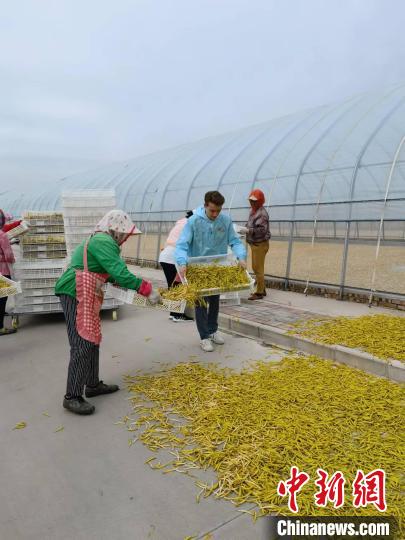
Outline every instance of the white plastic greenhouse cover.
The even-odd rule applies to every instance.
[[[225,206],[231,205],[234,220],[246,215],[247,197],[253,187],[262,189],[265,193],[272,220],[312,220],[318,206],[318,219],[336,220],[357,219],[379,219],[384,201],[386,181],[398,146],[405,132],[405,84],[381,92],[358,95],[338,104],[324,106],[279,118],[230,133],[208,138],[171,149],[153,153],[124,162],[67,177],[53,183],[50,189],[41,192],[36,185],[31,193],[3,192],[0,198],[0,207],[18,216],[25,210],[54,210],[60,208],[60,195],[63,190],[115,188],[119,207],[130,213],[138,220],[170,221],[202,203],[204,192],[218,188],[226,198]],[[395,164],[385,210],[385,219],[403,219],[405,195],[405,160],[400,157]]]

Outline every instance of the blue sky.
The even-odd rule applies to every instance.
[[[341,100],[347,96],[405,81],[405,34],[403,27],[405,4],[400,0],[129,0],[85,0],[16,0],[2,4],[0,19],[0,187],[13,185],[17,189],[31,188],[73,173],[260,122],[301,109]]]

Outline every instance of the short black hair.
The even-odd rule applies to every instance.
[[[221,193],[217,191],[208,191],[205,195],[204,199],[206,207],[209,203],[213,203],[217,206],[223,206],[225,199]]]
[[[193,215],[193,211],[192,210],[188,210],[190,211],[187,211],[185,216],[187,219],[191,217]]]

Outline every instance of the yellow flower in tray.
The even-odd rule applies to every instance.
[[[0,288],[10,288],[11,286],[8,282],[3,279],[0,278]]]
[[[178,286],[173,287],[170,289],[159,289],[159,293],[160,293],[163,299],[175,301],[186,301],[188,305],[194,306],[205,303],[198,290],[196,286],[190,285],[179,284]]]
[[[238,286],[248,285],[249,281],[248,276],[245,270],[239,266],[235,265],[231,265],[227,266],[223,265],[207,264],[209,265],[192,265],[188,266],[186,275],[188,283],[195,286],[199,290],[212,289],[231,290]]]

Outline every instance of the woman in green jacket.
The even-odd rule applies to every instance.
[[[77,414],[92,414],[96,408],[82,397],[85,389],[85,397],[92,397],[102,394],[107,394],[119,390],[118,385],[108,385],[99,380],[99,345],[101,338],[99,311],[102,303],[101,284],[108,280],[122,287],[135,290],[149,299],[153,304],[160,301],[159,295],[148,281],[143,280],[130,272],[120,254],[120,247],[130,235],[139,232],[127,214],[120,210],[112,210],[97,224],[94,235],[77,247],[73,253],[70,265],[56,283],[55,294],[59,296],[65,316],[70,347],[70,360],[68,369],[67,388],[63,403],[64,408]]]

